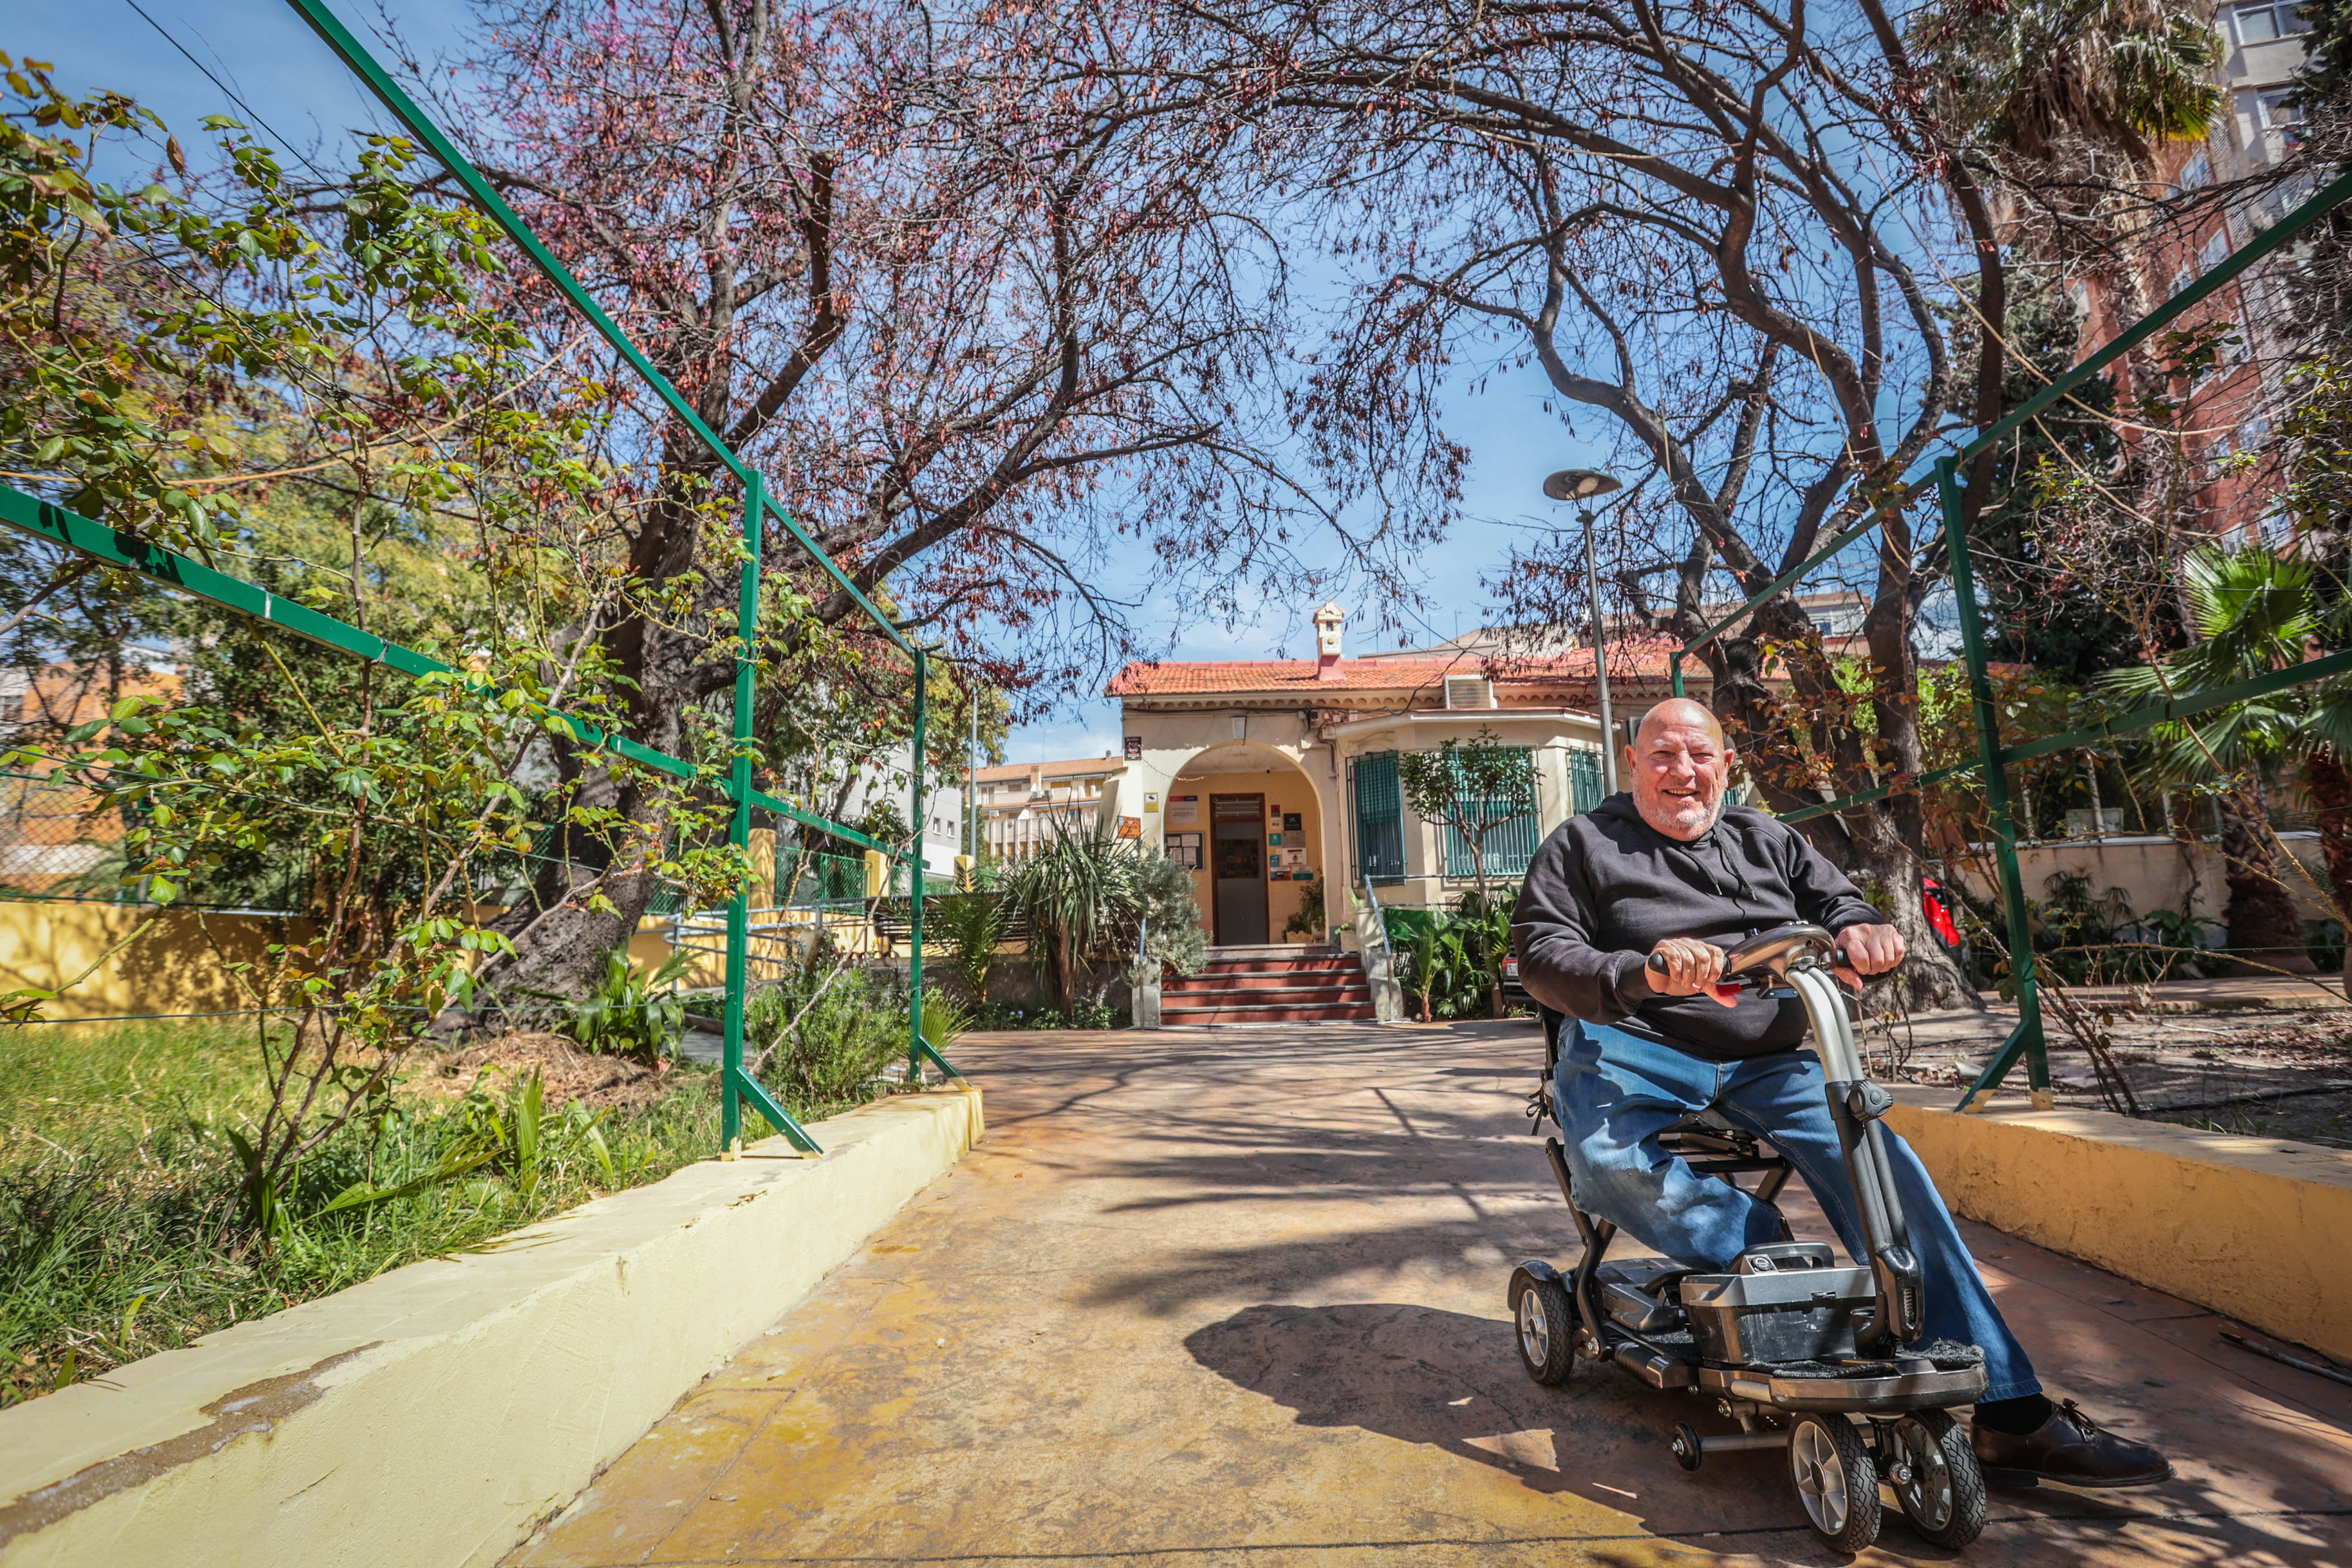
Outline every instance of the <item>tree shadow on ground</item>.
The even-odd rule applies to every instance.
[[[1666,1450],[1672,1422],[1688,1419],[1704,1433],[1733,1430],[1703,1399],[1646,1390],[1615,1370],[1581,1364],[1565,1387],[1545,1388],[1530,1382],[1517,1362],[1508,1322],[1408,1303],[1373,1302],[1316,1306],[1255,1304],[1194,1331],[1183,1343],[1196,1363],[1238,1387],[1289,1409],[1302,1427],[1352,1428],[1444,1452],[1505,1472],[1539,1494],[1569,1494],[1631,1516],[1654,1534],[1707,1550],[1759,1553],[1775,1563],[1839,1563],[1807,1531],[1778,1454],[1723,1456],[1696,1476],[1680,1471]],[[2014,1562],[2047,1551],[2050,1561],[2119,1560],[2290,1568],[2336,1568],[2344,1517],[2321,1514],[2245,1517],[2243,1500],[2201,1496],[2191,1483],[2144,1493],[2101,1495],[2052,1489],[1998,1492],[1982,1554]],[[1891,1505],[1881,1551],[1922,1563],[1962,1560],[1911,1537]]]

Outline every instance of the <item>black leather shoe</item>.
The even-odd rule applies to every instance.
[[[2032,1433],[2021,1436],[1998,1432],[1971,1423],[1971,1446],[1986,1479],[2013,1485],[2033,1485],[2044,1480],[2089,1489],[2116,1489],[2155,1484],[2172,1478],[2171,1466],[2157,1449],[2103,1430],[2071,1400],[2066,1400]]]

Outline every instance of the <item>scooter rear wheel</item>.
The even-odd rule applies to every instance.
[[[1986,1521],[1987,1496],[1985,1482],[1968,1437],[1946,1410],[1927,1409],[1909,1413],[1885,1429],[1890,1443],[1889,1482],[1912,1529],[1930,1544],[1955,1550],[1976,1541]]]
[[[1521,1270],[1514,1273],[1509,1294],[1517,1348],[1523,1366],[1533,1380],[1547,1386],[1566,1383],[1574,1371],[1576,1313],[1567,1291],[1559,1281]]]
[[[1788,1454],[1800,1501],[1814,1531],[1832,1550],[1852,1556],[1868,1548],[1878,1537],[1883,1517],[1875,1463],[1850,1420],[1839,1414],[1805,1413],[1793,1424]]]

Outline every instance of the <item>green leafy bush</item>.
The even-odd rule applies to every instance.
[[[1469,951],[1461,922],[1445,915],[1430,915],[1419,919],[1396,920],[1391,927],[1391,941],[1400,961],[1400,981],[1423,1022],[1477,1016],[1487,1009],[1489,1002],[1485,973]]]
[[[689,948],[674,952],[650,977],[639,977],[625,949],[607,954],[603,977],[584,998],[565,1001],[557,1030],[597,1054],[626,1053],[656,1056],[670,1052],[684,1029],[685,1005],[677,994],[677,983],[700,955]]]
[[[927,987],[924,993],[921,1034],[930,1049],[945,1057],[961,1035],[971,1027],[976,1009],[939,987]]]
[[[1323,890],[1325,883],[1319,879],[1307,884],[1300,897],[1299,906],[1286,923],[1282,934],[1285,937],[1296,934],[1318,942],[1328,939],[1328,920]]]
[[[1030,949],[1066,1011],[1102,1009],[1101,998],[1081,994],[1081,978],[1101,964],[1131,961],[1140,944],[1147,962],[1159,961],[1187,974],[1197,968],[1207,954],[1191,874],[1166,857],[1106,833],[1072,832],[1055,820],[1053,837],[1038,853],[1013,868],[1007,879],[1007,894],[1028,920]]]
[[[816,1116],[869,1102],[880,1089],[882,1069],[907,1049],[905,996],[895,976],[868,966],[820,942],[785,979],[755,990],[745,1002],[745,1043],[753,1073],[796,1115]]]
[[[1398,963],[1398,978],[1423,1021],[1496,1016],[1503,963],[1510,952],[1510,925],[1518,889],[1513,885],[1503,885],[1483,895],[1475,889],[1464,892],[1452,911],[1420,908],[1385,909],[1384,925]]]

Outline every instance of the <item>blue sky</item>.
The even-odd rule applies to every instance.
[[[187,138],[207,113],[232,113],[285,148],[335,145],[350,128],[381,123],[374,103],[289,6],[266,0],[79,0],[28,8],[0,32],[0,48],[55,63],[60,86],[71,89],[108,86],[131,93]],[[1465,366],[1446,401],[1450,432],[1472,450],[1462,521],[1450,545],[1423,558],[1425,603],[1404,639],[1417,644],[1477,625],[1491,601],[1479,578],[1498,569],[1520,532],[1568,520],[1568,512],[1540,497],[1540,478],[1558,467],[1597,462],[1601,452],[1542,407],[1548,390],[1537,369],[1494,371],[1473,394],[1474,368]],[[1313,596],[1302,586],[1295,600],[1269,594],[1254,619],[1238,625],[1191,625],[1171,650],[1177,658],[1305,656],[1311,648]],[[1064,696],[1056,711],[1015,731],[1012,755],[1021,759],[1091,755],[1118,746],[1117,706],[1084,691]],[[468,13],[464,0],[383,0],[409,43],[428,54],[455,44]],[[1394,632],[1370,642],[1376,607],[1356,603],[1352,648],[1400,646]],[[377,12],[341,0],[341,18],[374,47]],[[1130,559],[1139,581],[1150,563],[1139,552]]]

